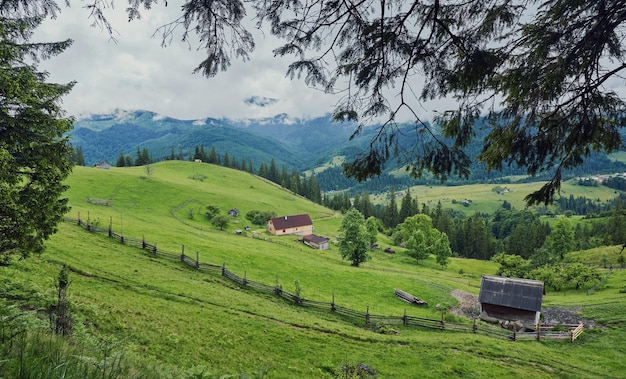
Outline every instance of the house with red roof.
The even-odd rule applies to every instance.
[[[283,216],[270,219],[268,222],[266,230],[270,233],[277,236],[290,234],[305,235],[312,235],[314,228],[310,216],[307,214],[298,214],[300,215]]]

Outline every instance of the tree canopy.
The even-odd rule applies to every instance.
[[[428,172],[443,180],[452,175],[468,177],[471,160],[464,150],[480,129],[488,130],[478,159],[490,170],[512,165],[525,168],[530,176],[547,171],[552,177],[541,189],[527,196],[528,204],[551,202],[559,189],[562,171],[579,165],[594,151],[612,151],[622,146],[620,131],[626,120],[623,95],[616,92],[615,85],[623,85],[623,72],[626,68],[624,29],[626,0],[488,0],[448,1],[440,0],[368,0],[359,2],[259,0],[188,0],[183,3],[181,16],[158,29],[164,45],[170,44],[179,30],[181,40],[188,42],[195,33],[205,57],[194,70],[209,78],[230,67],[232,59],[249,60],[255,45],[253,34],[247,29],[269,27],[269,32],[285,42],[273,51],[278,56],[294,56],[286,74],[330,93],[344,94],[334,110],[334,120],[358,122],[354,136],[373,123],[379,128],[367,152],[345,165],[346,174],[361,180],[380,174],[388,160],[396,157],[416,178]],[[448,97],[457,101],[453,109],[439,109],[434,125],[420,117],[420,109],[425,101]],[[59,9],[54,0],[14,0],[7,2],[17,9],[53,13]],[[158,4],[168,5],[167,0],[128,0],[127,12],[129,20],[134,20]],[[113,31],[102,10],[110,5],[107,0],[95,0],[88,5],[95,22],[109,31]],[[398,133],[398,122],[403,114],[409,114],[417,132],[407,145],[408,136]],[[247,27],[247,15],[253,17],[257,25]]]
[[[367,251],[370,239],[370,235],[366,226],[366,222],[362,214],[353,207],[344,214],[339,231],[341,234],[338,244],[342,258],[351,260],[353,266],[357,267],[362,263],[371,259]]]
[[[41,17],[19,17],[13,14],[12,2],[1,2],[0,7],[0,264],[7,264],[13,256],[26,257],[32,253],[38,253],[44,250],[43,241],[56,231],[57,224],[68,210],[67,199],[59,198],[66,187],[62,182],[71,171],[74,151],[64,134],[71,130],[72,120],[64,118],[60,104],[62,96],[71,90],[73,83],[63,85],[45,82],[49,74],[36,70],[39,61],[59,54],[71,44],[70,40],[51,43],[30,43],[32,32],[42,21]]]

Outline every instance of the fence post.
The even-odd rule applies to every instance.
[[[473,324],[472,329],[473,333],[477,333],[477,329],[478,329],[477,327],[476,318],[473,319]]]
[[[112,217],[111,215],[110,220],[108,234],[109,238],[113,237],[112,236]]]
[[[197,250],[196,255],[196,269],[199,269],[199,253]]]
[[[180,260],[184,262],[185,255],[184,252],[182,252],[180,258]]]
[[[246,286],[247,286],[247,274],[245,270],[244,272],[243,285]]]
[[[541,322],[538,322],[537,325],[537,341],[540,341],[541,337]]]
[[[331,310],[332,312],[336,311],[335,301],[334,296],[334,292],[332,293]]]
[[[77,218],[78,216],[78,218],[77,222],[79,226],[81,225],[80,212],[81,211],[77,212],[78,214]]]
[[[406,326],[408,324],[407,319],[406,309],[404,309],[404,313],[402,319],[403,321],[403,325]]]
[[[442,312],[440,324],[440,330],[444,330],[445,329],[444,320],[444,313]]]
[[[90,214],[88,210],[87,224],[86,227],[87,225],[87,230],[90,231],[91,231],[90,218]]]
[[[153,255],[156,256],[157,254],[157,244],[156,241],[153,247]]]
[[[276,275],[275,284],[275,286],[274,291],[277,296],[280,296],[282,292],[281,288],[279,286],[278,275]]]
[[[369,306],[367,306],[366,313],[366,317],[365,319],[366,325],[369,325],[370,321]]]
[[[225,267],[225,263],[223,263],[222,268],[222,276],[225,276],[225,271],[226,271]]]
[[[145,249],[146,247],[145,236],[142,235],[142,249]]]

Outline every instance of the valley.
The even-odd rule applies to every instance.
[[[45,329],[45,310],[54,298],[54,281],[62,265],[69,266],[71,283],[69,290],[75,327],[72,339],[83,346],[84,353],[102,364],[106,356],[120,356],[119,366],[108,363],[123,377],[203,377],[324,378],[343,377],[341,368],[361,364],[373,369],[380,378],[431,377],[619,377],[626,369],[622,358],[626,301],[621,291],[626,274],[620,268],[612,271],[602,286],[587,295],[589,287],[559,291],[548,289],[543,306],[571,309],[580,316],[594,321],[598,327],[586,330],[575,343],[552,341],[508,341],[478,334],[434,330],[393,325],[399,334],[388,334],[330,314],[300,307],[237,285],[216,274],[200,272],[176,260],[150,256],[149,252],[121,244],[98,233],[89,233],[71,221],[60,223],[59,230],[48,242],[45,254],[1,268],[3,304],[34,310],[23,317]],[[175,161],[152,164],[152,173],[147,175],[144,167],[102,169],[77,167],[67,181],[71,210],[67,218],[87,220],[93,225],[148,242],[175,254],[180,252],[203,263],[222,265],[241,277],[294,292],[297,285],[306,299],[329,302],[370,314],[408,315],[471,324],[471,320],[452,314],[459,301],[451,294],[458,290],[477,295],[482,274],[496,274],[497,262],[453,257],[443,271],[432,256],[418,264],[397,246],[395,255],[384,254],[382,248],[393,245],[391,238],[379,233],[380,250],[370,251],[372,259],[357,268],[342,260],[337,248],[332,242],[329,250],[312,250],[292,236],[278,237],[268,235],[262,227],[252,226],[248,237],[233,232],[250,224],[244,215],[251,210],[274,211],[277,215],[310,214],[316,233],[336,240],[342,215],[247,173],[214,165]],[[222,231],[212,225],[203,213],[207,205],[218,206],[223,212],[236,206],[242,213]],[[609,246],[571,253],[570,260],[599,260],[603,254],[615,259],[621,246]],[[393,288],[401,288],[429,302],[427,307],[410,306],[393,295]],[[11,327],[11,308],[4,308],[3,326]],[[440,196],[454,198],[442,186]],[[88,199],[107,199],[103,204]],[[260,238],[249,238],[253,232]]]

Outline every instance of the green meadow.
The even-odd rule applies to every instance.
[[[512,207],[520,210],[526,208],[525,197],[532,192],[539,190],[544,183],[540,182],[532,182],[530,183],[493,184],[476,184],[457,186],[431,186],[419,185],[410,188],[412,198],[416,198],[419,204],[424,203],[433,209],[440,201],[444,208],[452,209],[470,215],[476,212],[492,213],[501,208],[504,201],[509,202]],[[571,195],[575,197],[584,197],[601,202],[614,199],[616,195],[616,191],[605,186],[589,187],[577,185],[575,179],[563,181],[559,196],[569,197]],[[387,193],[382,195],[371,195],[372,202],[376,204],[385,204],[389,201]],[[464,200],[470,200],[467,205],[462,204]],[[498,193],[496,189],[503,190]]]
[[[70,220],[59,225],[59,232],[48,241],[45,254],[0,268],[2,296],[26,311],[45,328],[45,308],[55,299],[55,279],[62,265],[69,266],[71,284],[68,291],[74,317],[74,332],[70,344],[82,344],[81,354],[90,356],[102,366],[102,351],[119,355],[127,377],[203,378],[207,377],[320,378],[351,377],[340,367],[361,363],[373,369],[379,378],[617,378],[626,376],[626,326],[625,270],[614,270],[590,295],[587,288],[556,293],[547,291],[543,306],[564,307],[596,321],[598,327],[586,330],[576,342],[548,341],[509,341],[467,332],[441,331],[393,324],[394,333],[385,333],[329,312],[296,306],[279,298],[239,286],[217,274],[196,270],[174,259],[152,256],[148,251],[126,246],[102,233],[90,233]],[[398,247],[394,256],[381,252],[391,241],[380,235],[381,250],[371,250],[372,260],[357,268],[342,260],[334,243],[327,251],[312,250],[296,240],[295,236],[273,237],[244,219],[250,210],[273,211],[279,216],[308,213],[314,222],[315,233],[335,240],[342,216],[250,174],[217,166],[187,162],[172,161],[151,165],[150,173],[143,167],[103,170],[77,166],[67,182],[71,209],[67,219],[80,219],[90,224],[157,245],[159,249],[189,256],[203,263],[222,265],[242,277],[295,292],[297,280],[303,298],[336,304],[362,312],[398,316],[407,315],[469,323],[473,322],[449,313],[459,303],[450,293],[457,288],[478,295],[481,275],[497,272],[496,263],[455,258],[443,271],[432,257],[418,264]],[[223,231],[213,227],[203,213],[208,205],[216,205],[224,212],[237,207],[241,214]],[[613,257],[621,247],[615,246],[573,253],[568,259],[599,263],[603,254]],[[451,198],[472,196],[474,189],[464,185],[456,194],[437,194],[438,187],[429,188],[427,193],[415,193],[420,203],[441,196]],[[397,287],[428,301],[427,307],[410,306],[393,295]],[[510,196],[527,194],[530,187],[508,185]],[[252,230],[235,234],[249,225]]]

